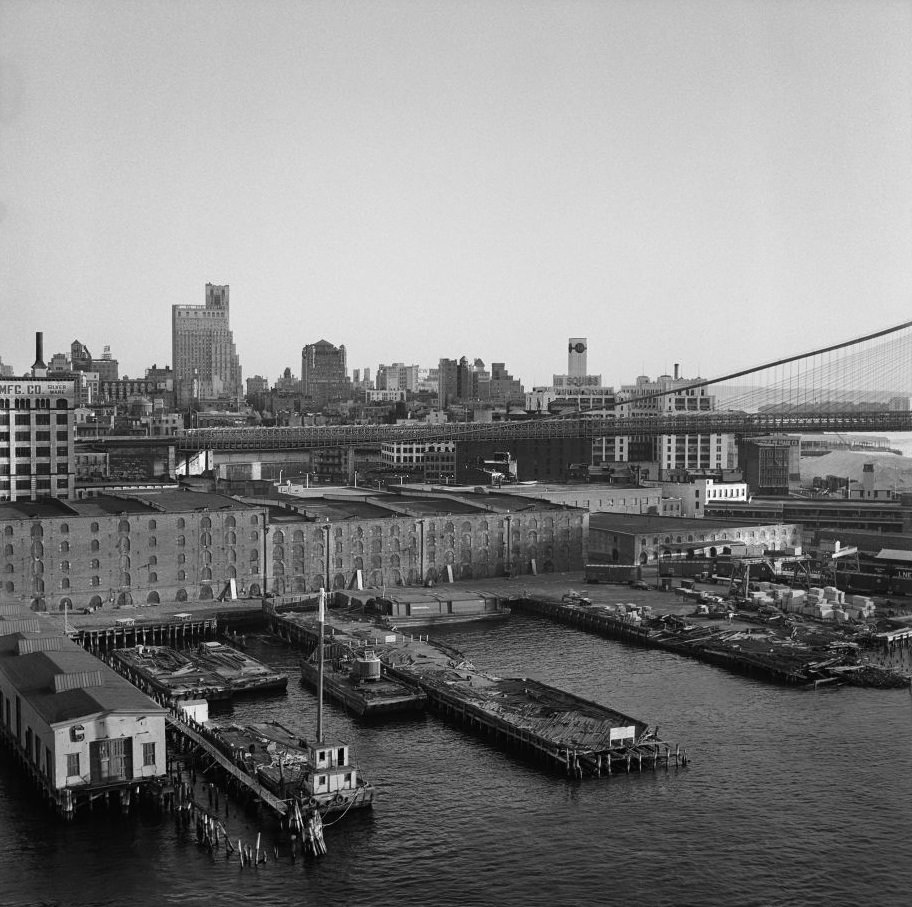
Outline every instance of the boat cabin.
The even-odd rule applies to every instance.
[[[311,768],[311,777],[312,791],[314,795],[327,794],[343,791],[354,790],[357,786],[357,770],[350,762],[350,749],[348,745],[338,743],[324,742],[319,744],[313,743],[308,745],[308,761]]]

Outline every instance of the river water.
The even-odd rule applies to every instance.
[[[351,741],[361,768],[378,789],[374,808],[326,829],[327,857],[291,860],[284,850],[255,869],[200,848],[192,831],[179,830],[171,817],[100,812],[65,826],[46,814],[7,757],[0,759],[0,900],[2,905],[388,905],[554,905],[647,903],[653,905],[906,905],[912,889],[912,698],[908,692],[843,689],[800,690],[771,686],[663,652],[640,650],[531,617],[515,615],[497,625],[473,624],[436,633],[481,667],[503,676],[532,676],[658,725],[662,738],[687,748],[689,767],[575,782],[549,773],[429,715],[379,726],[363,726],[329,702],[324,709],[327,736]],[[250,654],[291,673],[287,694],[237,703],[227,713],[248,721],[272,718],[312,733],[316,698],[297,682],[297,654],[280,643],[258,637]],[[252,843],[259,830],[268,849],[273,839],[267,822],[229,802],[226,820],[230,834]]]

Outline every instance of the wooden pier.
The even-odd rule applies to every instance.
[[[813,686],[834,680],[881,687],[908,685],[908,677],[869,666],[863,671],[855,671],[854,653],[848,645],[834,652],[832,645],[840,642],[837,628],[811,626],[795,629],[756,621],[760,625],[750,630],[714,625],[695,626],[676,616],[632,621],[598,607],[579,603],[525,597],[512,603],[516,612],[538,615],[585,631],[631,644],[657,649],[692,658],[741,674],[781,684]],[[906,633],[900,630],[900,638],[880,641],[884,648],[903,646]],[[854,670],[851,676],[845,672],[846,667]]]
[[[285,817],[288,812],[288,804],[278,798],[246,772],[233,763],[228,757],[219,750],[206,734],[204,728],[187,715],[174,708],[166,718],[169,731],[183,742],[179,745],[183,751],[190,751],[195,759],[199,760],[203,772],[216,772],[221,774],[229,790],[233,789],[253,797],[267,806],[280,818]]]
[[[187,613],[152,619],[132,618],[112,618],[111,622],[100,626],[77,626],[70,629],[68,635],[91,653],[98,655],[117,649],[140,645],[156,645],[181,647],[217,637],[218,618],[197,616]]]

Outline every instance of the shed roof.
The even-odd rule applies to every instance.
[[[110,668],[68,638],[59,634],[43,631],[38,633],[13,633],[0,637],[0,673],[4,674],[15,689],[49,725],[110,712],[163,714],[166,710]],[[60,649],[56,651],[38,651],[19,655],[19,640],[51,636],[60,637]],[[54,676],[60,674],[83,675],[90,684],[99,671],[102,679],[102,685],[80,686],[58,692],[54,691]]]

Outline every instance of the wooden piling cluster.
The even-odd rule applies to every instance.
[[[159,620],[139,620],[98,627],[83,627],[70,632],[71,637],[89,651],[97,655],[119,648],[124,648],[143,644],[179,647],[217,637],[217,618],[211,617],[184,620],[172,617]]]
[[[198,845],[213,853],[224,845],[225,860],[231,860],[236,854],[241,868],[256,867],[269,861],[269,851],[262,843],[262,832],[257,833],[255,846],[243,841],[240,837],[233,839],[227,828],[228,804],[226,799],[224,821],[219,814],[219,791],[214,784],[207,783],[208,807],[197,802],[195,795],[196,769],[192,766],[187,772],[189,779],[185,781],[181,760],[175,760],[171,805],[177,827],[187,829],[194,827]],[[298,854],[320,856],[327,853],[322,831],[322,819],[316,810],[313,815],[304,815],[297,803],[293,803],[288,816],[281,820],[282,833],[287,834],[290,860],[294,862]],[[280,858],[279,843],[274,843],[271,851],[275,862]]]
[[[46,774],[40,771],[11,733],[5,723],[0,722],[0,742],[14,757],[30,783],[45,803],[59,815],[68,821],[74,819],[77,812],[87,808],[91,810],[99,803],[109,806],[116,804],[126,814],[142,800],[154,803],[161,808],[166,804],[168,794],[167,785],[163,785],[160,779],[133,779],[101,785],[55,788]]]

